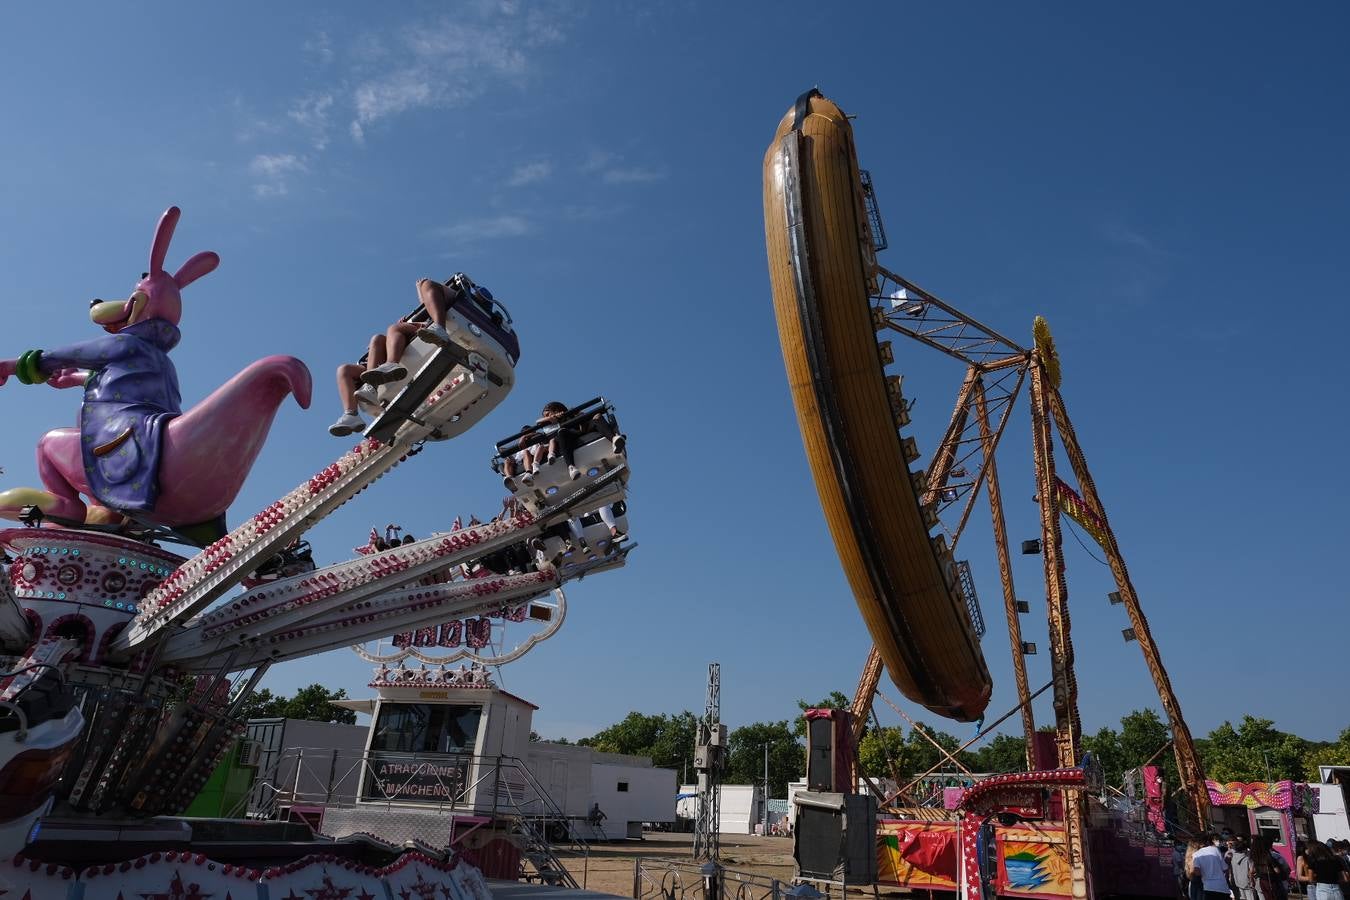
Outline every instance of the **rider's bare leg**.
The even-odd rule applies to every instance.
[[[444,328],[447,309],[449,305],[445,287],[441,284],[424,278],[417,282],[419,301],[435,324]]]
[[[386,336],[382,334],[376,334],[371,337],[369,342],[366,366],[367,371],[374,369],[387,361],[386,346]]]
[[[347,363],[339,366],[336,371],[337,389],[344,411],[349,414],[354,414],[358,411],[355,396],[359,381],[359,377],[364,368],[360,364]]]
[[[389,327],[386,333],[386,344],[388,355],[388,361],[396,363],[400,362],[410,340],[415,336],[420,329],[417,324],[405,322],[396,322]]]

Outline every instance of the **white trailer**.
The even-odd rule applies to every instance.
[[[1350,766],[1320,766],[1321,783],[1308,785],[1319,794],[1318,812],[1312,815],[1312,823],[1316,839],[1321,841],[1350,839],[1350,814],[1348,814],[1347,791],[1350,787]]]
[[[762,787],[758,785],[725,785],[720,785],[718,832],[725,834],[754,834],[757,826],[762,823],[764,813]],[[683,819],[697,820],[699,804],[697,785],[681,785],[679,792],[681,796],[677,803],[677,815]]]
[[[531,741],[525,753],[526,766],[562,811],[572,832],[586,840],[618,840],[642,837],[644,823],[673,823],[676,776],[674,770],[654,767],[648,757],[599,752],[587,747]]]

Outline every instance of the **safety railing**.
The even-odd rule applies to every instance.
[[[823,896],[814,886],[806,883],[794,883],[726,868],[716,861],[701,863],[639,857],[634,860],[632,895],[637,900],[737,900],[814,900]]]
[[[525,845],[523,849],[543,877],[545,867],[560,872],[562,881],[570,886],[585,885],[589,867],[589,845],[571,825],[583,816],[569,815],[550,794],[523,759],[509,756],[343,751],[330,748],[286,748],[258,773],[249,791],[227,815],[257,819],[278,819],[292,809],[303,811],[361,808],[473,815],[510,823]],[[558,855],[559,850],[582,861],[582,880],[578,885]]]

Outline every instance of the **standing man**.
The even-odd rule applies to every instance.
[[[1227,865],[1219,845],[1220,841],[1218,835],[1208,834],[1204,837],[1208,844],[1195,852],[1192,859],[1192,874],[1201,877],[1204,900],[1230,900],[1230,886]]]

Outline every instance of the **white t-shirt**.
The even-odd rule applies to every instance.
[[[1227,866],[1222,854],[1216,846],[1211,845],[1196,851],[1193,857],[1193,866],[1200,871],[1203,879],[1203,889],[1208,892],[1219,892],[1227,895],[1230,891],[1227,876]]]

